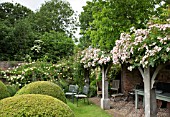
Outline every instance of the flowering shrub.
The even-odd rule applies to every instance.
[[[92,48],[88,48],[84,50],[83,50],[81,54],[81,58],[80,63],[82,63],[84,66],[84,68],[95,67],[98,65],[100,65],[107,64],[107,63],[112,61],[111,57],[112,59],[110,52],[109,54],[105,52],[100,50],[101,49]]]
[[[154,65],[157,65],[161,63],[165,63],[166,61],[170,60],[170,23],[168,19],[167,21],[169,22],[166,24],[156,24],[148,26],[148,28],[146,29],[139,29],[135,30],[130,34],[126,33],[122,33],[119,40],[116,41],[116,45],[111,52],[113,57],[113,62],[114,64],[121,63],[130,63],[131,66],[128,67],[129,70],[131,70],[136,67],[138,66],[142,66],[144,68],[148,66],[150,66],[154,67]]]
[[[1,76],[4,78],[6,78],[10,85],[11,84],[15,84],[20,86],[21,87],[22,87],[27,84],[31,83],[33,81],[52,81],[56,82],[60,79],[64,79],[72,77],[68,74],[70,69],[69,67],[63,64],[57,64],[59,65],[43,62],[36,61],[38,62],[27,63],[19,64],[16,68],[4,71],[0,71]]]

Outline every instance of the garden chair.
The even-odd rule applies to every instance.
[[[113,80],[112,83],[111,90],[116,91],[117,95],[118,93],[120,84],[120,80]]]
[[[69,85],[69,91],[65,93],[66,98],[68,96],[72,98],[72,102],[74,103],[74,95],[78,93],[78,87],[79,89],[78,85]]]
[[[113,80],[112,83],[111,91],[112,90],[115,92],[115,91],[117,92],[111,95],[111,96],[113,99],[114,102],[116,98],[117,97],[121,97],[122,98],[124,96],[123,93],[118,93],[119,91],[120,86],[119,88],[120,84],[120,80]]]
[[[84,98],[84,103],[85,101],[85,97],[87,99],[88,105],[89,103],[88,97],[89,91],[89,87],[85,86],[84,85],[82,93],[77,93],[79,94],[73,95],[76,97],[77,103],[77,107],[78,105],[78,100],[82,98]]]

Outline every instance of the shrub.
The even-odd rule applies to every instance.
[[[10,95],[5,84],[1,81],[0,82],[0,99],[2,99],[10,96]]]
[[[89,93],[89,97],[93,97],[96,96],[97,92],[97,90],[96,86],[92,85],[90,87]]]
[[[37,62],[27,63],[23,63],[16,67],[12,69],[4,71],[0,71],[0,73],[1,77],[7,80],[9,84],[14,85],[19,85],[20,87],[21,88],[26,85],[30,83],[30,82],[41,81],[51,81],[55,82],[59,84],[61,79],[65,81],[73,81],[73,67],[69,67],[74,63],[72,61],[66,62],[68,61],[64,61],[60,63],[56,64],[54,64],[46,62],[40,61],[35,61]]]
[[[8,91],[10,95],[10,96],[14,96],[19,89],[19,86],[17,85],[6,85]]]
[[[0,73],[2,76],[2,78],[8,79],[6,80],[10,83],[8,84],[14,85],[12,84],[17,85],[21,86],[20,87],[20,88],[31,82],[38,81],[49,81],[56,80],[57,78],[57,69],[58,69],[56,65],[49,63],[37,61],[38,62],[27,63],[19,64],[19,66],[17,66],[17,67],[10,70],[2,71]]]
[[[62,101],[65,102],[66,102],[66,98],[64,93],[60,87],[54,83],[47,81],[35,81],[37,82],[33,82],[21,88],[16,94],[16,95],[29,94],[42,94],[51,96],[57,98]]]
[[[26,94],[24,95],[20,95],[7,98],[1,100],[0,103],[0,117],[74,117],[74,113],[73,112],[66,104],[59,100],[50,96],[38,94]]]

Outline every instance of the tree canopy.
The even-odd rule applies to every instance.
[[[62,58],[73,54],[74,47],[74,43],[73,41],[74,39],[73,34],[75,30],[76,20],[74,16],[74,12],[70,6],[69,2],[58,0],[52,0],[47,2],[40,7],[40,9],[35,12],[33,12],[29,9],[17,3],[16,4],[8,3],[8,2],[0,4],[0,38],[1,36],[0,45],[1,48],[0,53],[0,60],[15,60],[19,61],[26,60],[25,57],[30,57],[34,60],[39,60],[44,58],[48,59],[48,61],[56,62],[60,59]],[[43,41],[43,45],[41,45],[41,49],[39,50],[43,51],[36,54],[35,55],[37,47],[36,49],[33,47],[37,46],[35,40],[39,40]]]
[[[1,3],[0,6],[0,20],[5,21],[3,20],[7,20],[10,22],[8,23],[15,24],[16,21],[17,23],[17,20],[23,19],[27,17],[28,16],[33,13],[31,10],[26,7],[21,5],[22,4],[17,3],[15,4],[7,2],[3,3]]]
[[[34,23],[34,27],[36,31],[40,32],[41,34],[47,32],[51,32],[49,31],[53,30],[57,32],[64,32],[70,36],[70,38],[73,34],[73,31],[75,31],[75,28],[76,20],[74,16],[73,18],[74,12],[70,5],[67,1],[57,0],[51,0],[42,5],[38,11],[31,17],[30,16],[30,20]]]
[[[41,37],[40,40],[35,40],[34,45],[31,49],[33,54],[32,57],[33,60],[40,59],[45,59],[46,61],[56,63],[61,59],[65,57],[69,57],[69,56],[73,55],[74,48],[74,44],[73,40],[64,33],[53,31],[52,31],[44,33]]]
[[[121,32],[128,31],[132,27],[138,28],[142,28],[146,27],[146,24],[149,20],[152,15],[157,15],[162,11],[159,9],[155,9],[155,5],[159,4],[161,2],[158,0],[149,0],[151,1],[146,0],[140,1],[142,0],[113,0],[115,1],[109,0],[93,0],[91,3],[89,2],[86,7],[83,7],[84,11],[80,14],[81,31],[83,35],[80,42],[83,42],[80,44],[84,44],[84,46],[89,46],[90,44],[93,46],[102,50],[108,51],[112,49],[114,45],[116,40],[118,39]],[[86,41],[89,41],[85,43],[82,43],[86,40]]]
[[[27,53],[30,47],[31,46],[28,46],[32,44],[31,40],[34,38],[32,34],[33,32],[33,31],[29,22],[27,21],[29,20],[25,20],[29,15],[33,13],[31,10],[17,3],[15,4],[10,3],[6,2],[7,3],[1,3],[0,6],[0,39],[1,37],[0,44],[1,49],[0,52],[0,60],[22,60],[25,55],[25,53]]]

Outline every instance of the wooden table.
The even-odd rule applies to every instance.
[[[170,93],[156,93],[156,99],[164,101],[170,102]],[[135,89],[135,109],[139,108],[138,101],[139,103],[139,99],[138,95],[140,95],[144,96],[144,92],[143,89]],[[143,103],[144,105],[144,101],[143,99]]]

